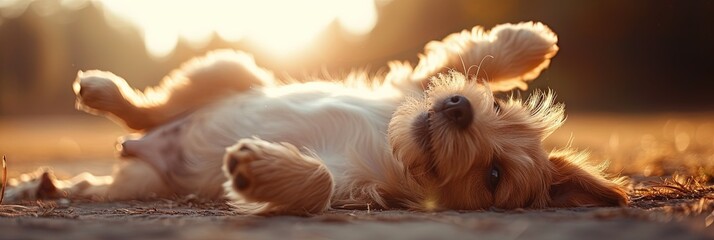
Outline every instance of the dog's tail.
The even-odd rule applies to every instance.
[[[551,58],[555,56],[558,50],[557,37],[547,26],[541,23],[527,22],[523,23],[499,25],[487,32],[480,26],[475,27],[470,31],[466,30],[449,35],[441,41],[432,41],[425,46],[425,53],[419,56],[420,60],[410,77],[414,81],[427,81],[431,77],[451,69],[463,69],[465,74],[469,74],[470,67],[478,67],[477,71],[471,73],[481,74],[474,78],[488,81],[493,91],[506,91],[516,88],[527,89],[526,82],[535,79],[549,64]]]

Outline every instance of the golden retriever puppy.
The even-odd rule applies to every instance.
[[[241,211],[262,214],[313,214],[340,207],[404,208],[428,211],[448,209],[531,208],[587,206],[616,206],[628,203],[626,194],[618,181],[605,178],[599,169],[586,163],[586,155],[570,150],[547,152],[541,142],[564,122],[563,105],[555,103],[553,92],[537,92],[527,100],[494,98],[494,93],[526,87],[526,82],[537,77],[558,51],[556,35],[542,23],[501,24],[489,31],[476,27],[428,44],[416,67],[404,62],[392,62],[384,75],[371,76],[359,71],[337,81],[286,82],[275,78],[270,71],[257,67],[250,55],[230,50],[215,51],[186,63],[165,78],[159,86],[139,91],[129,86],[125,80],[111,73],[93,70],[79,73],[74,86],[78,109],[107,116],[139,133],[121,139],[120,150],[124,159],[111,178],[100,181],[89,173],[68,181],[42,181],[36,189],[59,192],[74,197],[97,196],[108,199],[133,199],[154,196],[193,194],[207,198],[229,197]],[[449,70],[466,66],[477,66],[462,73]]]

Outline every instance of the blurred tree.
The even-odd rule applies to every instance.
[[[18,16],[0,18],[0,115],[65,113],[74,113],[71,83],[77,70],[98,69],[113,71],[139,87],[156,84],[161,77],[187,59],[215,48],[234,48],[253,53],[259,64],[276,71],[279,76],[321,75],[325,71],[339,77],[354,68],[366,67],[372,74],[382,69],[389,60],[414,60],[426,42],[443,38],[447,34],[480,25],[488,28],[503,22],[541,21],[547,24],[558,34],[561,50],[549,69],[534,83],[532,88],[551,88],[558,92],[560,101],[566,102],[570,111],[611,111],[630,112],[653,111],[714,111],[714,102],[709,97],[714,84],[714,29],[710,25],[714,20],[714,1],[701,0],[683,1],[672,0],[604,1],[448,0],[440,1],[418,0],[394,0],[379,8],[379,22],[367,37],[355,38],[333,23],[311,43],[289,56],[276,56],[258,47],[259,43],[247,41],[227,42],[215,37],[206,47],[195,49],[182,40],[170,56],[157,61],[146,54],[139,31],[132,28],[113,28],[106,22],[103,11],[94,4],[76,5],[81,7],[59,8],[56,0],[35,1],[15,0],[29,4],[28,10]]]

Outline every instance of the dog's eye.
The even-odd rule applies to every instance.
[[[487,176],[487,181],[488,187],[491,192],[494,192],[500,180],[501,172],[500,174],[500,169],[498,166],[494,165],[490,169]]]

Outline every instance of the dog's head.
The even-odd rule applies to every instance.
[[[479,27],[448,36],[443,41],[430,43],[415,71],[416,75],[433,74],[441,65],[454,66],[461,62],[473,63],[491,56],[493,60],[479,67],[486,75],[487,84],[452,71],[432,77],[424,96],[406,101],[394,114],[389,126],[388,134],[394,157],[403,163],[408,173],[423,190],[424,196],[409,205],[424,209],[467,209],[537,207],[551,207],[621,205],[627,203],[626,194],[618,182],[605,179],[601,170],[586,163],[587,155],[573,151],[546,152],[541,142],[564,122],[563,104],[555,104],[553,92],[537,92],[525,101],[512,98],[502,101],[494,97],[493,91],[508,91],[514,88],[525,89],[527,82],[536,78],[558,51],[556,35],[546,26],[540,23],[525,23],[500,25],[487,32]]]
[[[389,125],[389,138],[395,158],[403,162],[407,170],[426,193],[422,208],[469,209],[535,207],[555,207],[623,204],[626,200],[624,192],[618,184],[603,178],[599,170],[585,163],[582,156],[574,152],[548,153],[543,149],[542,141],[564,122],[563,105],[554,103],[554,94],[538,92],[525,101],[516,99],[498,100],[487,85],[468,80],[460,73],[453,72],[449,74],[443,74],[433,79],[423,98],[409,100],[396,111]]]

